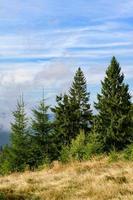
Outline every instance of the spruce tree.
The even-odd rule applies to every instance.
[[[24,170],[25,166],[26,167],[28,155],[27,156],[28,148],[28,120],[26,116],[25,109],[24,100],[23,102],[23,97],[20,97],[20,99],[17,103],[17,107],[16,111],[13,112],[14,121],[15,122],[11,123],[11,153],[10,151],[11,157],[10,161],[11,159],[12,170],[15,171],[19,171]]]
[[[54,128],[55,134],[56,144],[60,146],[69,144],[71,140],[74,136],[75,133],[73,133],[73,124],[71,119],[72,117],[72,107],[70,103],[68,95],[64,94],[64,95],[57,96],[56,99],[57,104],[54,109],[53,107],[52,110],[55,114]]]
[[[33,154],[32,159],[33,165],[37,167],[38,165],[43,163],[49,156],[49,152],[50,148],[49,140],[51,128],[51,124],[49,120],[49,117],[48,112],[49,106],[45,105],[45,103],[44,96],[43,98],[40,102],[37,108],[36,108],[32,110],[33,114],[32,123],[31,125],[33,134],[32,135],[32,144],[33,144],[32,148],[32,152]]]
[[[80,132],[81,129],[83,129],[85,133],[88,133],[90,130],[92,122],[92,113],[90,108],[89,99],[89,94],[87,91],[87,86],[85,78],[83,73],[81,69],[79,68],[76,73],[74,77],[74,80],[68,94],[61,95],[56,98],[57,105],[51,110],[54,112],[55,116],[54,128],[55,132],[55,141],[57,145],[58,149],[58,153],[59,153],[62,147],[62,146],[70,144],[72,139],[76,138],[76,137]]]
[[[132,122],[133,120],[133,102],[131,106],[131,110]]]
[[[97,97],[99,102],[95,103],[95,107],[98,111],[98,114],[95,120],[95,124],[94,128],[99,137],[99,140],[103,143],[104,149],[105,151],[109,151],[113,149],[118,150],[119,150],[123,149],[126,145],[130,144],[133,138],[133,135],[131,131],[131,117],[130,113],[131,107],[131,97],[128,91],[128,85],[124,83],[124,76],[121,72],[121,69],[117,61],[114,56],[111,61],[111,63],[106,72],[106,77],[105,75],[104,81],[101,82],[102,86],[101,93],[100,95],[99,93]]]
[[[131,112],[130,115],[131,113],[132,123],[132,133],[133,131],[133,104],[132,102],[131,108]]]
[[[87,86],[86,79],[81,68],[78,68],[74,77],[74,80],[71,87],[69,91],[70,101],[70,103],[73,109],[73,115],[74,125],[73,129],[74,127],[73,132],[77,133],[75,134],[79,133],[80,129],[84,130],[85,133],[87,133],[90,131],[92,123],[92,112],[90,108],[89,97],[90,99],[90,94],[87,90]]]

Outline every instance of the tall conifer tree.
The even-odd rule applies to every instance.
[[[51,128],[51,124],[49,120],[48,110],[49,108],[50,107],[45,104],[44,94],[43,93],[43,98],[40,102],[37,108],[36,108],[32,110],[33,114],[32,123],[32,133],[33,131],[32,137],[33,147],[32,145],[32,150],[34,154],[33,155],[33,165],[37,165],[36,166],[40,164],[48,157],[49,153],[50,144],[49,143],[49,136]]]
[[[98,94],[97,99],[98,97],[98,102],[94,104],[96,108],[99,112],[96,118],[95,123],[95,130],[99,136],[99,140],[104,144],[104,149],[105,151],[109,151],[113,149],[118,150],[120,150],[124,148],[127,144],[131,143],[132,139],[133,139],[133,135],[131,131],[131,117],[130,113],[131,107],[131,97],[128,91],[128,85],[124,84],[124,76],[121,72],[121,69],[117,61],[114,56],[111,61],[111,63],[106,72],[106,77],[105,77],[103,82],[101,82],[102,84],[101,94]]]
[[[54,121],[56,143],[60,147],[58,148],[59,152],[62,146],[63,145],[68,145],[70,144],[72,139],[73,139],[79,134],[80,130],[80,129],[84,129],[85,133],[86,133],[90,130],[92,122],[92,113],[90,108],[89,99],[89,94],[87,91],[87,86],[85,78],[83,73],[81,69],[79,68],[76,73],[74,77],[74,80],[68,94],[57,96],[57,105],[52,110],[55,114],[55,123]]]
[[[12,122],[11,125],[11,159],[10,159],[12,163],[11,163],[13,167],[12,167],[14,171],[19,171],[24,169],[27,163],[27,158],[28,138],[28,120],[26,116],[25,109],[24,101],[23,100],[23,96],[21,96],[19,101],[17,103],[17,107],[16,111],[13,112],[14,120],[13,124]]]
[[[75,129],[72,131],[80,133],[78,132],[80,131],[78,130],[83,129],[85,133],[89,132],[92,124],[92,112],[90,108],[89,97],[90,99],[90,94],[87,90],[87,86],[86,79],[81,68],[78,68],[74,77],[74,80],[71,87],[69,91],[70,101],[71,106],[72,104],[73,110],[73,118],[75,125]]]
[[[55,114],[54,128],[55,134],[56,144],[60,146],[69,144],[71,140],[71,139],[75,136],[73,135],[77,133],[73,133],[73,123],[71,119],[72,111],[72,107],[70,103],[68,95],[64,94],[66,95],[61,95],[56,97],[57,106],[56,104],[55,108],[52,108],[52,110]]]

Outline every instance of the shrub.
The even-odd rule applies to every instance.
[[[2,175],[9,174],[12,170],[11,162],[10,161],[10,156],[11,158],[10,152],[11,148],[7,146],[5,146],[0,156],[0,174]]]
[[[62,163],[66,163],[70,161],[71,160],[71,156],[70,149],[68,146],[64,146],[61,151],[60,160]]]
[[[133,161],[133,144],[131,144],[125,149],[124,153],[124,157],[125,159]]]
[[[60,159],[63,163],[65,163],[71,160],[80,160],[78,161],[90,159],[92,156],[92,155],[101,153],[102,151],[102,146],[100,142],[98,140],[96,134],[92,134],[86,139],[84,132],[85,131],[80,131],[80,134],[75,138],[77,139],[72,139],[70,146],[66,146],[62,148]]]
[[[119,160],[119,156],[118,152],[115,151],[115,150],[111,150],[113,151],[110,151],[109,156],[109,162],[115,162]]]
[[[84,131],[80,131],[80,134],[76,137],[75,141],[74,138],[71,143],[70,149],[70,153],[71,157],[77,160],[82,160],[84,156],[85,150],[85,136]]]
[[[95,133],[91,133],[87,139],[87,143],[84,148],[85,149],[84,152],[85,152],[84,155],[84,160],[90,159],[93,155],[102,153],[103,149],[103,145],[99,142],[97,135]]]
[[[83,131],[82,132],[81,130],[79,135],[77,135],[76,139],[72,139],[70,146],[64,146],[61,151],[60,160],[64,163],[65,163],[71,160],[82,160],[84,155],[84,152],[85,148],[84,149],[85,143],[85,135]]]
[[[6,198],[4,194],[0,192],[0,200],[6,200]]]

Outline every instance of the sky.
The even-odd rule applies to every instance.
[[[96,101],[96,94],[100,92],[100,82],[104,79],[105,71],[109,64],[112,56],[116,56],[119,63],[125,76],[125,82],[129,84],[130,93],[133,94],[133,0],[113,0],[109,1],[105,0],[21,0],[0,0],[0,129],[6,129],[10,128],[10,122],[12,118],[12,112],[15,108],[17,99],[23,93],[26,106],[26,112],[30,114],[30,111],[40,100],[42,96],[42,91],[44,87],[47,104],[54,105],[56,95],[67,91],[71,84],[74,74],[78,67],[81,67],[87,80],[88,90],[90,93],[90,99],[93,109],[93,101]]]

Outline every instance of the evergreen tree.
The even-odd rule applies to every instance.
[[[17,107],[16,111],[13,112],[14,120],[13,124],[12,122],[11,125],[11,153],[10,151],[11,156],[11,160],[12,170],[15,171],[20,171],[25,169],[27,163],[28,141],[28,120],[26,116],[25,109],[24,101],[22,96],[19,101],[17,103]]]
[[[131,106],[131,110],[132,122],[133,120],[133,102]]]
[[[127,85],[123,83],[124,79],[124,75],[121,73],[121,69],[118,62],[116,60],[114,56],[111,61],[111,63],[106,72],[106,76],[103,82],[101,82],[102,84],[101,94],[98,94],[97,99],[98,97],[98,101],[99,102],[95,103],[95,107],[99,112],[95,120],[95,124],[94,128],[96,132],[99,136],[99,140],[103,143],[104,149],[105,151],[109,151],[113,149],[118,150],[120,150],[124,148],[127,144],[131,143],[132,139],[133,139],[133,135],[131,131],[131,117],[130,113],[131,107],[131,97],[128,91],[128,85]]]
[[[132,102],[131,108],[131,112],[130,115],[131,113],[132,123],[132,133],[133,131],[133,104]]]
[[[68,95],[63,95],[57,96],[56,100],[57,104],[52,110],[55,114],[54,131],[55,129],[55,141],[57,145],[58,149],[58,153],[59,153],[62,147],[62,146],[70,144],[72,139],[74,139],[79,133],[82,128],[86,134],[90,129],[92,122],[92,113],[90,109],[89,98],[89,94],[87,91],[87,87],[85,78],[83,73],[80,68],[79,68],[76,73],[71,87]]]
[[[33,165],[37,167],[38,165],[43,163],[49,156],[50,146],[49,141],[51,128],[51,124],[49,120],[49,117],[48,112],[49,106],[46,106],[45,103],[44,96],[42,100],[39,104],[38,107],[32,110],[33,111],[32,126],[32,133],[33,131],[32,138],[32,159]]]
[[[60,147],[59,150],[60,151],[62,145],[66,145],[70,143],[71,139],[73,138],[75,133],[73,133],[73,124],[71,120],[72,111],[72,107],[70,103],[68,95],[64,94],[66,95],[61,95],[56,97],[57,106],[56,104],[55,108],[52,108],[52,110],[55,114],[54,128],[55,134],[55,143]]]
[[[70,101],[71,106],[72,104],[73,112],[72,111],[73,115],[74,124],[75,124],[73,128],[74,128],[73,132],[78,133],[79,133],[80,129],[84,130],[85,133],[87,133],[90,131],[92,123],[92,112],[90,108],[89,97],[90,99],[90,94],[91,93],[87,92],[87,85],[86,80],[84,76],[83,72],[80,67],[78,69],[74,77],[74,80],[71,87],[69,91]]]
[[[72,133],[73,128],[73,124],[71,122],[71,112],[72,114],[71,106],[69,102],[69,100],[68,95],[64,94],[64,95],[57,96],[56,99],[57,104],[54,109],[53,107],[51,110],[54,112],[55,116],[55,119],[53,124],[54,130],[53,140],[53,144],[56,144],[55,153],[55,159],[58,159],[60,155],[62,147],[66,145],[70,144],[71,140],[73,136],[73,131]]]

